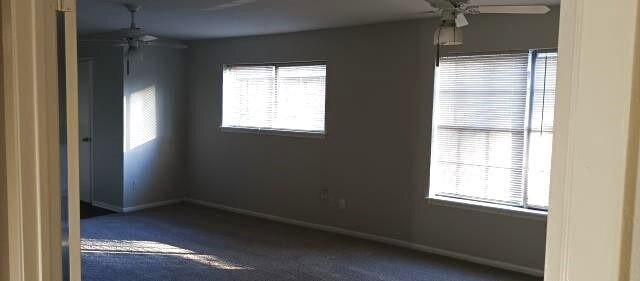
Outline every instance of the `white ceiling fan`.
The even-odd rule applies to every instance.
[[[130,12],[130,21],[129,28],[124,28],[116,31],[98,34],[90,37],[82,38],[78,41],[82,43],[108,43],[115,47],[124,47],[127,60],[127,72],[129,72],[129,63],[131,59],[142,59],[142,49],[146,46],[152,46],[176,49],[180,49],[187,48],[187,45],[181,43],[175,40],[161,39],[156,36],[147,33],[143,31],[142,27],[137,26],[135,20],[135,14],[142,8],[138,5],[130,4],[122,4]]]
[[[547,14],[551,9],[545,5],[472,5],[469,0],[425,0],[435,9],[429,13],[439,14],[442,18],[442,22],[434,37],[434,44],[439,46],[454,45],[458,45],[462,44],[462,32],[461,28],[470,24],[465,15],[486,14]]]

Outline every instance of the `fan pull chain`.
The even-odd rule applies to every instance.
[[[441,46],[440,41],[440,36],[442,28],[443,27],[439,26],[437,32],[437,37],[436,52],[436,56],[435,61],[436,67],[439,67],[440,61],[440,50]]]

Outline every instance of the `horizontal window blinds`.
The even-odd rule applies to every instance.
[[[529,147],[527,169],[527,205],[533,207],[546,209],[548,205],[550,172],[552,149],[553,127],[555,103],[555,94],[557,63],[557,53],[540,53],[534,57],[533,80],[534,87],[533,100],[531,104],[531,121],[529,129]]]
[[[278,65],[256,66],[227,66],[224,71],[223,84],[223,114],[222,127],[228,127],[249,128],[271,130],[298,131],[323,133],[325,129],[325,111],[326,65],[320,64],[316,65]]]
[[[523,166],[525,154],[525,138],[528,86],[528,73],[529,53],[485,55],[446,57],[442,59],[438,71],[438,81],[436,103],[434,107],[435,118],[432,156],[431,187],[437,190],[437,195],[512,205],[521,205],[524,197]]]

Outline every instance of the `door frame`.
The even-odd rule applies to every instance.
[[[635,196],[635,210],[633,216],[633,237],[631,243],[631,247],[632,251],[630,260],[629,265],[636,265],[640,264],[640,177],[637,177]],[[631,266],[629,276],[630,276],[629,280],[637,281],[640,280],[640,266]],[[640,175],[640,166],[639,164],[636,176],[637,175]],[[639,160],[640,158],[640,149],[638,153]]]
[[[637,243],[639,225],[633,211],[639,202],[634,202],[638,185],[638,138],[640,99],[638,92],[640,79],[640,51],[636,42],[638,38],[638,0],[610,0],[606,6],[597,1],[561,0],[558,88],[552,167],[550,206],[548,221],[545,275],[548,281],[618,280],[625,281],[638,276],[632,272],[631,263],[638,253],[631,251],[631,245]],[[6,229],[9,245],[0,255],[10,256],[7,266],[11,281],[60,280],[59,230],[60,222],[55,215],[60,206],[58,188],[42,188],[59,186],[57,102],[57,67],[55,49],[55,10],[66,11],[66,55],[67,109],[77,109],[77,76],[75,20],[75,0],[0,0],[2,5],[3,83],[5,152],[7,205],[8,225]],[[72,202],[79,202],[77,110],[69,110],[67,115],[68,143],[69,209],[71,281],[80,281],[80,251],[79,206]]]
[[[6,193],[7,204],[0,207],[6,209],[7,221],[8,226],[0,228],[6,235],[8,242],[6,247],[0,247],[0,254],[10,258],[2,267],[7,269],[9,281],[58,281],[62,279],[60,156],[58,85],[58,37],[57,26],[58,12],[65,13],[65,77],[60,77],[66,84],[66,107],[70,109],[77,108],[76,41],[75,0],[0,0],[2,39],[2,91],[4,122],[2,133],[6,142],[3,147],[5,155],[2,166],[6,176],[2,183],[2,191]],[[77,112],[69,109],[67,116],[68,202],[78,202],[78,167]],[[79,216],[79,203],[69,205],[70,272],[72,281],[80,281]]]
[[[90,95],[90,110],[89,114],[91,131],[90,129],[90,155],[91,153],[90,170],[91,177],[90,179],[91,183],[90,188],[90,201],[89,203],[93,205],[95,200],[94,196],[95,180],[95,173],[94,142],[95,138],[94,123],[94,108],[95,110],[94,101],[94,93],[93,89],[94,77],[94,59],[91,57],[82,57],[78,59],[78,64],[85,63],[89,63],[91,71],[90,77],[92,89]],[[80,95],[79,91],[77,95]]]
[[[623,281],[630,280],[631,250],[633,231],[633,211],[639,202],[635,202],[638,168],[638,130],[640,126],[639,63],[640,49],[638,45],[638,0],[613,0],[604,5],[595,1],[573,0],[561,0],[559,47],[559,63],[552,163],[550,205],[547,229],[545,280],[581,280]]]

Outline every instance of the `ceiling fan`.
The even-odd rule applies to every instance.
[[[439,14],[442,18],[442,22],[434,37],[434,45],[442,46],[455,45],[462,45],[462,32],[461,28],[470,24],[465,15],[486,14],[547,14],[551,9],[545,5],[472,5],[469,0],[425,0],[435,9],[429,13]]]
[[[141,9],[141,6],[132,4],[122,4],[130,12],[130,21],[129,28],[124,28],[116,31],[103,33],[88,37],[78,40],[82,43],[108,43],[115,47],[124,47],[125,52],[125,56],[127,59],[127,73],[129,73],[130,64],[130,60],[135,59],[142,60],[142,49],[146,46],[152,46],[176,49],[183,49],[189,47],[175,40],[161,39],[156,36],[144,32],[142,28],[136,25],[135,18],[136,13]]]

